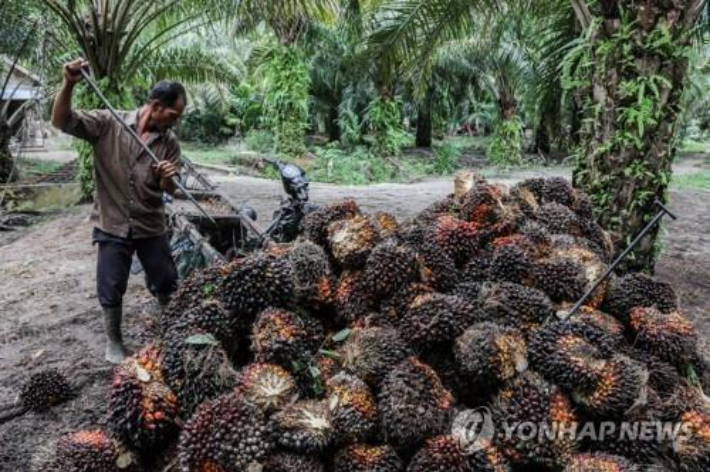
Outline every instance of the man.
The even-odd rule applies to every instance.
[[[144,143],[154,152],[161,162],[157,166],[113,116],[107,110],[74,111],[71,104],[74,87],[82,78],[80,70],[88,64],[81,59],[64,65],[62,87],[54,102],[52,121],[54,126],[75,137],[88,141],[93,146],[96,189],[91,219],[95,222],[93,243],[98,244],[97,285],[98,298],[103,311],[106,338],[106,360],[119,364],[129,353],[123,343],[121,329],[123,297],[126,292],[133,252],[136,252],[145,271],[147,287],[164,309],[176,287],[177,274],[166,235],[163,192],[172,193],[175,189],[173,177],[178,175],[181,151],[176,137],[170,130],[180,119],[186,104],[186,91],[180,83],[163,81],[155,85],[144,105],[137,110],[125,112],[119,110],[118,115],[133,128]]]

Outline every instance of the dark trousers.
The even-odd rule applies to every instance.
[[[122,238],[108,234],[98,229],[94,229],[93,238],[94,244],[98,244],[97,287],[99,302],[103,308],[114,308],[121,307],[126,290],[132,261],[132,255],[136,253],[144,269],[147,289],[154,295],[170,294],[177,289],[177,274],[167,235],[136,239],[130,237]]]

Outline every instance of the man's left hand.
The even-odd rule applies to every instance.
[[[168,161],[162,161],[158,164],[153,164],[152,168],[155,173],[163,180],[170,180],[178,174],[176,166],[172,163]]]

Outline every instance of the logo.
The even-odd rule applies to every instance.
[[[465,410],[459,413],[454,420],[452,426],[452,435],[458,438],[469,453],[475,452],[485,448],[490,445],[494,438],[495,434],[495,429],[491,412],[489,408],[485,407],[481,407],[476,409]]]

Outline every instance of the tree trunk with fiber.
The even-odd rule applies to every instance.
[[[698,18],[700,1],[667,2],[658,0],[634,1],[607,1],[598,2],[588,28],[588,46],[577,70],[578,77],[588,82],[588,88],[578,91],[577,97],[582,105],[584,122],[581,131],[581,150],[574,174],[575,185],[586,191],[592,199],[597,220],[610,233],[619,251],[623,251],[659,209],[653,203],[657,199],[666,203],[672,163],[676,153],[681,100],[688,73],[689,32]],[[653,272],[657,252],[658,226],[645,237],[627,260],[622,270]]]
[[[432,144],[433,118],[433,90],[429,89],[421,103],[418,104],[417,115],[416,144],[417,147],[427,148],[431,148]]]

